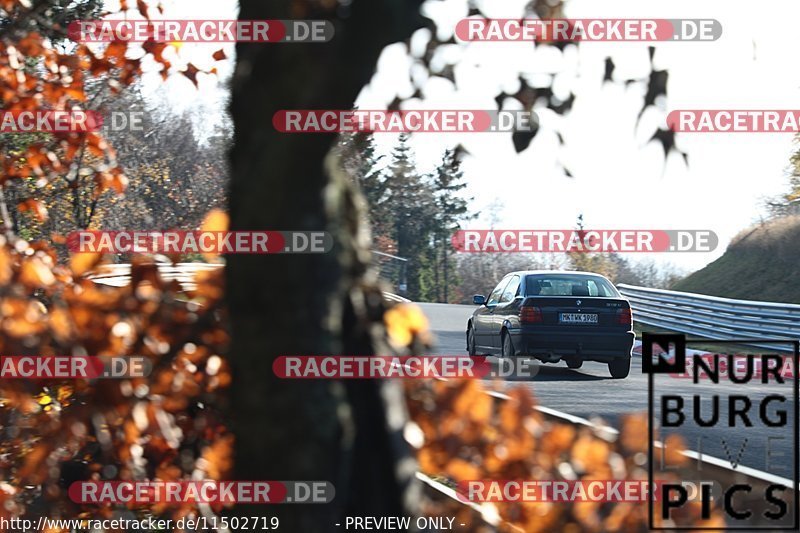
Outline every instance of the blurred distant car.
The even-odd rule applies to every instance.
[[[569,271],[520,271],[507,274],[487,298],[481,295],[474,296],[473,303],[480,306],[468,321],[466,335],[469,355],[488,354],[510,357],[521,355],[530,356],[547,363],[554,363],[564,360],[569,368],[578,369],[587,360],[607,363],[612,378],[624,378],[628,376],[634,339],[630,304],[606,277],[593,273]]]

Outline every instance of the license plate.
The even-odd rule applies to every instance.
[[[560,323],[579,324],[596,324],[598,321],[598,314],[574,313],[560,313]]]

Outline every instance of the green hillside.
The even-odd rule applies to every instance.
[[[800,303],[800,215],[772,220],[749,228],[734,238],[723,256],[707,266],[675,284],[671,289],[723,297],[793,303]]]

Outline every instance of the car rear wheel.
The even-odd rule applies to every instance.
[[[616,379],[626,378],[629,375],[631,362],[631,357],[626,357],[624,358],[620,358],[608,363],[609,370],[612,377]]]
[[[578,369],[582,367],[583,361],[582,359],[576,358],[569,358],[565,360],[568,367],[568,368],[573,369]]]
[[[515,354],[513,344],[510,336],[508,333],[504,333],[502,337],[502,351],[501,356],[505,358],[506,357],[511,357]]]
[[[469,327],[467,331],[467,348],[469,356],[475,356],[476,352],[475,341],[473,328]]]

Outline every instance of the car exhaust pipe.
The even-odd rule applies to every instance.
[[[560,361],[561,357],[555,354],[551,351],[540,355],[540,357],[543,362],[550,363],[556,363]]]

